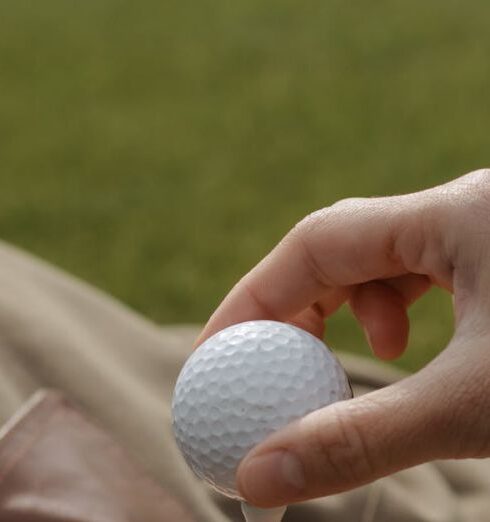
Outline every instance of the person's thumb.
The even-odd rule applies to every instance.
[[[453,424],[457,407],[447,382],[457,385],[458,378],[453,379],[458,358],[440,357],[438,363],[434,363],[417,374],[385,388],[348,401],[339,402],[310,414],[273,435],[250,452],[240,464],[237,474],[237,485],[244,498],[252,504],[262,507],[271,507],[335,493],[356,487],[399,470],[425,461],[453,456],[459,443],[458,437],[459,427]]]

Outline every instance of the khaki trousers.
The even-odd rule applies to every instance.
[[[242,519],[237,503],[223,498],[195,479],[184,464],[174,444],[171,429],[170,402],[175,379],[198,331],[195,326],[158,326],[146,320],[105,294],[45,263],[6,244],[0,245],[0,421],[5,423],[37,389],[49,387],[61,390],[104,426],[162,487],[180,501],[198,522],[222,522]],[[304,521],[369,522],[376,521],[421,522],[436,521],[447,522],[454,521],[481,522],[490,521],[490,460],[436,462],[416,467],[350,492],[289,507],[285,522]],[[391,368],[352,356],[339,356],[350,374],[356,394],[389,384],[402,376]]]

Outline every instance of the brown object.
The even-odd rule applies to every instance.
[[[0,432],[0,521],[19,522],[44,522],[65,521],[88,522],[171,521],[190,522],[194,520],[180,504],[133,463],[121,447],[100,427],[95,424],[60,393],[52,391],[39,391]]]

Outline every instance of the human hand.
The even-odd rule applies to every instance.
[[[448,346],[428,365],[416,374],[383,389],[315,411],[274,434],[251,451],[240,464],[237,474],[238,488],[251,504],[263,507],[277,506],[351,489],[402,469],[434,459],[490,457],[490,170],[480,170],[441,186],[414,194],[381,198],[344,200],[310,215],[289,232],[276,248],[236,285],[211,317],[197,343],[231,324],[254,319],[269,319],[291,322],[322,338],[324,322],[342,303],[347,302],[364,329],[375,354],[384,359],[399,357],[406,347],[409,327],[407,307],[435,284],[454,294],[455,332]]]

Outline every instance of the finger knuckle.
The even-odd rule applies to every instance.
[[[288,239],[301,253],[304,262],[313,278],[320,284],[326,287],[331,285],[332,283],[325,272],[322,265],[321,246],[322,242],[321,235],[321,228],[326,221],[325,216],[326,208],[310,214],[297,224],[291,232]]]
[[[310,213],[298,222],[293,229],[293,233],[297,233],[304,236],[314,231],[320,227],[324,227],[330,223],[335,222],[336,219],[341,216],[343,217],[349,214],[354,214],[363,210],[369,205],[373,204],[378,198],[366,198],[352,197],[339,200],[331,205],[314,211]]]
[[[482,169],[474,173],[473,183],[473,187],[467,190],[472,192],[473,197],[475,201],[475,205],[476,217],[484,223],[489,224],[488,210],[490,202],[490,169]]]
[[[325,222],[328,211],[328,207],[325,207],[312,212],[307,215],[298,222],[294,227],[292,231],[293,236],[297,236],[304,237],[308,235],[324,222]]]
[[[340,410],[334,405],[331,409],[331,419],[329,429],[325,430],[317,430],[315,434],[315,441],[323,460],[323,465],[331,467],[346,486],[362,484],[372,476],[375,472],[369,452],[369,447],[364,433],[358,423],[359,422],[349,407],[345,405]]]
[[[341,219],[344,223],[349,216],[353,216],[361,212],[366,212],[371,208],[375,208],[380,199],[378,198],[360,198],[354,197],[339,200],[330,206],[324,207],[312,212],[299,221],[295,226],[291,232],[293,237],[307,238],[311,236],[315,236],[318,231],[332,230]]]
[[[481,169],[469,173],[446,184],[441,187],[437,187],[433,190],[436,196],[441,192],[444,197],[436,199],[442,203],[443,210],[454,213],[460,218],[460,213],[464,213],[466,216],[471,215],[483,217],[488,217],[488,205],[490,201],[490,169]]]
[[[490,168],[483,168],[471,172],[461,178],[462,181],[470,185],[475,184],[481,187],[485,186],[490,187]]]
[[[340,200],[334,203],[330,208],[335,211],[341,211],[342,213],[349,212],[356,212],[363,208],[368,204],[372,203],[377,200],[375,198],[355,197],[348,197]]]

